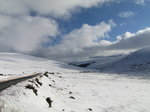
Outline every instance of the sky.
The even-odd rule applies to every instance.
[[[52,0],[0,0],[0,52],[11,52],[27,54],[52,59],[62,59],[80,58],[98,56],[103,56],[126,53],[140,49],[146,47],[150,45],[150,5],[150,0],[58,0],[60,1]]]

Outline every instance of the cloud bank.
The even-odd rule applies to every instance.
[[[77,29],[64,36],[62,41],[61,44],[51,47],[48,48],[47,51],[46,57],[57,58],[77,57],[82,57],[92,55],[96,52],[93,50],[94,51],[89,51],[83,50],[87,47],[92,47],[101,44],[103,45],[104,44],[103,42],[99,43],[99,40],[103,39],[107,37],[108,37],[108,31],[109,33],[114,25],[115,27],[115,23],[111,20],[107,23],[105,22],[101,22],[94,26],[91,26],[87,24],[85,24],[79,29]]]
[[[14,15],[28,15],[33,12],[39,15],[47,15],[59,17],[65,16],[63,17],[69,16],[73,11],[74,13],[77,9],[84,8],[89,8],[94,6],[101,5],[107,2],[117,1],[119,0],[58,0],[60,1],[52,0],[0,0],[0,12],[1,14]]]
[[[127,53],[143,48],[148,47],[150,46],[150,28],[147,28],[140,30],[135,33],[126,32],[125,34],[117,36],[117,40],[113,42],[104,40],[101,40],[105,42],[103,46],[99,45],[98,45],[91,47],[86,48],[87,51],[93,51],[97,52],[97,55],[110,55],[114,54]]]
[[[62,40],[60,43],[54,46],[48,46],[51,42],[51,38],[55,38],[61,35],[61,30],[59,29],[59,25],[55,19],[56,18],[62,19],[71,17],[72,13],[75,13],[84,9],[93,7],[100,6],[106,3],[120,1],[118,0],[59,0],[59,2],[55,0],[0,0],[0,52],[16,52],[34,55],[49,58],[64,58],[85,57],[99,55],[108,55],[120,51],[125,51],[129,52],[129,51],[149,46],[150,40],[150,28],[143,29],[138,31],[134,33],[127,32],[123,35],[118,36],[116,41],[112,42],[105,39],[109,37],[109,33],[115,25],[112,19],[108,22],[100,22],[94,26],[89,25],[84,23],[81,28],[74,30],[67,34],[61,36]],[[135,15],[134,12],[128,11],[126,12],[122,12],[118,15],[122,18],[127,18]],[[146,0],[135,0],[134,2],[137,4],[144,4]]]
[[[48,46],[51,41],[51,38],[55,38],[56,36],[60,35],[61,32],[59,28],[59,24],[57,22],[54,18],[60,18],[62,19],[71,17],[72,13],[77,12],[84,8],[84,9],[103,5],[104,3],[117,1],[119,0],[64,0],[58,0],[60,1],[52,0],[0,0],[0,51],[3,52],[16,52],[34,55],[51,57],[50,56],[56,52],[51,50],[52,48],[59,49],[54,47],[51,48]],[[72,49],[72,44],[74,47],[78,47],[77,42],[82,41],[88,41],[83,43],[87,44],[83,46],[82,45],[78,48],[74,48],[73,52],[79,51],[79,48],[86,46],[87,46],[94,43],[90,42],[95,38],[96,40],[96,36],[104,36],[106,31],[94,32],[91,27],[91,26],[85,24],[81,29],[77,30],[65,35],[62,43],[67,44],[69,49]],[[84,37],[89,40],[86,40],[85,40],[83,36],[86,36],[89,30],[91,39]],[[105,23],[101,23],[100,26],[98,25],[93,28],[95,29],[101,29],[98,27],[104,26]],[[106,30],[110,30],[108,26],[106,26]],[[95,36],[92,36],[91,32],[92,33],[96,33]],[[81,38],[79,39],[80,35],[81,33]],[[59,46],[63,46],[64,45],[57,45]],[[77,32],[79,34],[74,34]],[[63,48],[66,49],[66,46]],[[48,53],[46,52],[44,51],[48,51]],[[61,51],[64,52],[64,50]]]
[[[39,50],[42,46],[43,44],[48,42],[50,41],[49,38],[55,36],[59,33],[57,29],[58,29],[58,26],[56,22],[52,20],[41,17],[33,17],[29,16],[17,17],[17,18],[9,16],[1,16],[0,14],[0,51],[15,52],[19,52],[24,53],[33,54]]]
[[[150,28],[146,28],[142,30],[137,31],[139,32],[134,33],[126,32],[124,35],[118,36],[118,41],[108,47],[110,49],[114,49],[121,50],[119,49],[128,50],[137,49],[146,47],[150,46]]]

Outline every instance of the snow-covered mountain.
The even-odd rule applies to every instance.
[[[75,62],[71,65],[75,65],[76,66],[90,68],[100,70],[106,72],[117,72],[122,73],[126,72],[124,73],[134,72],[138,73],[143,72],[147,73],[148,72],[149,74],[150,70],[150,47],[145,48],[141,49],[129,54],[130,55],[125,56],[125,55],[112,56],[108,57],[100,57],[96,59],[93,59],[86,61]]]
[[[0,112],[149,112],[150,108],[150,100],[149,96],[150,90],[150,79],[143,79],[139,77],[128,77],[122,74],[104,73],[97,72],[72,66],[59,62],[31,56],[21,54],[11,53],[0,53],[0,73],[4,75],[0,75],[0,82],[4,78],[16,76],[24,74],[31,74],[35,72],[42,72],[43,74],[39,76],[22,82],[12,86],[6,89],[0,93]]]
[[[24,74],[36,72],[44,72],[48,70],[51,70],[52,72],[61,71],[65,71],[65,68],[69,70],[67,71],[72,70],[78,69],[80,68],[76,68],[68,65],[67,64],[55,61],[49,60],[42,58],[32,56],[16,53],[0,53],[0,74],[21,74],[25,73]]]
[[[87,59],[83,61],[84,60],[75,61],[68,63],[71,65],[77,66],[80,67],[88,68],[92,69],[96,69],[100,67],[101,66],[105,65],[105,64],[114,62],[121,59],[125,57],[127,55],[115,55],[111,56],[100,56],[87,58]]]
[[[103,69],[105,72],[105,70],[107,71],[108,70],[113,71],[128,72],[150,72],[150,47],[146,47],[148,48],[144,48],[136,51],[121,59],[112,63],[108,63],[103,66],[104,67],[100,67],[97,69]]]

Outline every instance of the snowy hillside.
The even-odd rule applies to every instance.
[[[59,71],[65,71],[64,67],[65,68],[68,69],[69,72],[69,68],[71,70],[80,69],[78,68],[72,67],[66,64],[59,62],[49,60],[42,58],[26,55],[15,53],[0,53],[0,74],[4,74],[8,75],[7,74],[11,75],[11,74],[13,75],[14,73],[14,75],[31,73],[36,72],[44,72],[48,70],[51,70],[52,72]]]
[[[93,69],[99,68],[101,66],[105,65],[105,64],[114,62],[121,59],[125,57],[127,55],[116,55],[112,56],[106,56],[92,57],[88,58],[85,60],[84,61],[82,60],[71,62],[69,63],[72,65],[82,67]]]
[[[149,112],[150,108],[150,100],[149,96],[150,90],[150,79],[142,79],[139,77],[127,77],[122,74],[108,74],[95,72],[70,66],[62,63],[36,57],[19,54],[5,53],[0,53],[0,70],[1,74],[5,74],[7,76],[0,76],[4,78],[18,75],[34,73],[35,72],[42,72],[43,74],[39,76],[32,79],[27,80],[16,85],[13,85],[0,93],[0,112]]]
[[[111,56],[105,57],[99,57],[94,59],[90,59],[86,61],[74,62],[71,64],[73,65],[81,67],[95,69],[105,72],[112,72],[116,73],[114,72],[125,73],[132,73],[130,72],[135,73],[133,72],[138,73],[149,73],[150,71],[150,47],[146,47],[148,48],[144,48],[136,51],[126,56],[126,55]]]
[[[119,60],[112,63],[105,64],[103,67],[99,67],[98,69],[103,69],[105,72],[105,70],[107,71],[108,70],[113,71],[128,72],[150,72],[150,47],[146,47],[148,48],[144,48],[136,51],[130,54],[124,58]]]

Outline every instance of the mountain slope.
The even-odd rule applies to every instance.
[[[5,73],[6,75],[11,74],[9,77],[16,75],[22,75],[22,72],[28,73],[39,72],[43,72],[43,74],[35,78],[27,80],[16,85],[13,85],[0,93],[0,112],[149,112],[150,108],[150,101],[149,97],[150,89],[150,79],[143,79],[136,77],[123,77],[122,78],[123,74],[111,74],[113,73],[108,74],[89,71],[85,72],[86,69],[81,69],[74,67],[58,62],[26,55],[19,54],[5,53],[1,53],[0,58],[0,69],[1,73]]]
[[[73,67],[68,65],[64,63],[59,62],[46,59],[32,56],[26,55],[15,53],[0,53],[0,74],[10,74],[14,75],[17,74],[21,74],[25,73],[23,74],[38,72],[44,72],[50,70],[53,72],[58,71],[65,71],[65,68],[69,70],[76,70],[77,68],[77,70],[80,68]]]
[[[96,69],[100,67],[101,66],[105,65],[105,64],[114,62],[121,59],[125,57],[125,55],[116,55],[112,56],[103,56],[95,57],[91,57],[83,61],[84,60],[77,61],[76,63],[76,61],[69,63],[72,65],[82,67],[93,69]]]
[[[136,51],[130,54],[124,58],[120,60],[116,61],[112,63],[105,64],[103,67],[99,67],[99,69],[103,69],[105,72],[105,70],[125,72],[149,72],[150,70],[150,47],[146,47],[148,48],[144,48]]]

